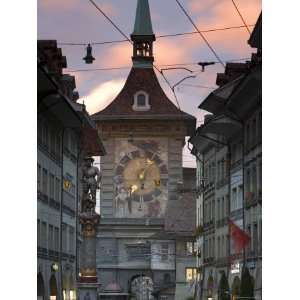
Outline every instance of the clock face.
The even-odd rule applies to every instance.
[[[162,189],[167,183],[167,170],[166,166],[157,154],[155,154],[149,151],[146,152],[142,151],[133,151],[133,152],[126,154],[121,160],[116,170],[117,175],[119,180],[119,184],[122,184],[124,188],[133,201],[140,201],[141,196],[145,202],[153,200],[162,193]]]
[[[124,182],[125,182],[125,186],[130,192],[132,194],[134,193],[139,196],[141,195],[144,196],[151,193],[157,189],[159,190],[160,182],[160,169],[158,165],[152,160],[148,158],[144,157],[139,157],[141,158],[136,158],[129,161],[125,168],[123,172]]]
[[[127,152],[121,152],[120,157],[115,170],[115,183],[116,187],[115,206],[116,216],[123,217],[158,217],[163,215],[167,199],[167,194],[168,172],[166,164],[160,155],[159,151],[156,152],[143,149],[131,149]]]

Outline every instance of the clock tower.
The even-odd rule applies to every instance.
[[[161,259],[161,249],[160,244],[164,243],[166,254],[171,254],[173,245],[171,241],[153,241],[150,237],[159,232],[163,232],[165,216],[171,201],[177,199],[177,183],[182,180],[182,151],[185,139],[195,128],[196,118],[178,109],[168,98],[160,86],[153,67],[154,58],[153,45],[155,38],[152,27],[148,0],[138,0],[134,28],[131,38],[133,45],[133,52],[132,57],[133,65],[123,88],[114,100],[105,108],[92,116],[96,123],[107,153],[101,160],[102,179],[100,201],[100,209],[101,219],[97,235],[97,259],[98,277],[102,285],[102,293],[105,294],[105,286],[116,282],[125,294],[130,292],[138,283],[137,276],[144,277],[149,284],[155,285],[162,275],[155,275],[157,270],[159,274],[169,273],[171,280],[174,276],[175,264],[171,260],[164,261],[165,256]],[[159,258],[152,261],[156,254]],[[153,257],[153,248],[156,251]]]

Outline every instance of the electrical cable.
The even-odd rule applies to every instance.
[[[70,69],[66,69],[65,72],[73,73],[78,72],[100,71],[110,71],[124,69],[128,69],[132,67],[130,66],[122,66],[120,67],[110,67],[104,68],[86,69],[73,69],[75,70]],[[161,64],[157,66],[159,67],[166,67],[179,66],[198,65],[198,63],[196,62],[186,62],[188,63],[184,63],[166,64]],[[241,58],[226,60],[226,62],[230,62],[243,61],[251,58],[248,57],[246,58]],[[196,73],[197,73],[201,71],[202,73],[202,69],[192,71]],[[213,62],[216,64],[220,64],[220,62]],[[159,72],[161,75],[160,71]]]
[[[64,42],[60,42],[56,43],[59,45],[70,46],[85,46],[89,44],[93,46],[94,45],[103,45],[108,44],[119,43],[128,42],[127,38],[123,40],[104,41],[100,42],[80,43]],[[243,28],[248,26],[252,27],[256,25],[254,25],[244,24],[246,25],[235,26],[220,28],[216,28],[205,30],[201,30],[202,33],[207,33],[212,32],[229,30],[234,29],[238,29]],[[197,34],[199,33],[197,31],[193,31],[191,32],[187,32],[171,34],[159,35],[156,36],[157,39],[171,37],[183,36]]]
[[[124,37],[125,37],[126,40],[132,44],[132,42],[120,28],[112,21],[98,5],[92,0],[88,0],[103,16],[107,19],[120,34]]]
[[[224,64],[218,55],[212,47],[201,31],[198,28],[192,19],[182,5],[179,1],[180,0],[174,0],[176,1],[178,5],[186,16],[197,31],[205,42],[209,48],[213,53],[214,55],[220,63],[225,69],[225,65]]]
[[[235,8],[241,19],[249,34],[250,36],[251,34],[250,30],[245,21],[236,4],[234,0],[232,0],[232,2]]]

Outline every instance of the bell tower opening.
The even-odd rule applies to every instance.
[[[141,67],[143,68],[152,67],[154,59],[153,54],[153,41],[155,41],[155,36],[153,32],[151,20],[150,11],[148,0],[138,0],[137,5],[135,21],[134,30],[131,35],[131,39],[133,42],[133,54],[132,58],[134,67]]]

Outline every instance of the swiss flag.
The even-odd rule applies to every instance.
[[[229,228],[230,236],[233,241],[234,245],[234,250],[235,248],[236,253],[240,253],[242,249],[244,249],[250,241],[251,239],[249,235],[244,231],[238,227],[235,223],[230,220],[229,221]]]

